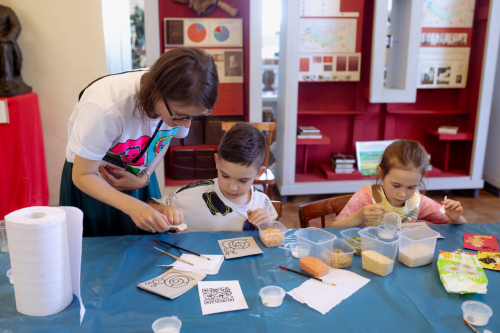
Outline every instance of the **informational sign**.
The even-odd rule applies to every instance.
[[[475,0],[423,0],[423,8],[421,42],[419,61],[419,71],[417,88],[462,88],[466,86],[469,61]]]

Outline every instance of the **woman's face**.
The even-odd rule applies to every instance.
[[[206,111],[197,106],[191,106],[187,107],[177,102],[173,101],[167,101],[169,107],[172,114],[172,117],[170,114],[165,103],[161,100],[156,103],[155,111],[166,124],[171,127],[176,127],[181,126],[189,128],[191,124],[191,119],[183,120],[175,120],[171,118],[183,118],[197,116]]]

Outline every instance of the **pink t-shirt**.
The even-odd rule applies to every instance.
[[[410,222],[415,222],[417,219],[426,221],[437,224],[445,224],[449,221],[448,217],[440,212],[440,204],[426,196],[421,194],[417,191],[415,195],[420,197],[418,211],[418,216],[413,216]],[[344,208],[335,218],[335,221],[344,219],[350,216],[364,207],[365,203],[370,204],[374,204],[373,201],[372,189],[370,185],[365,185],[353,195]]]

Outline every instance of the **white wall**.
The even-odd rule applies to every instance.
[[[486,182],[500,189],[500,121],[500,94],[494,92],[492,102],[488,134],[485,159],[484,172],[483,176],[485,181]],[[498,55],[495,83],[493,91],[496,92],[500,91],[500,51]]]
[[[32,87],[34,92],[38,94],[43,129],[50,199],[49,205],[58,205],[61,172],[65,157],[65,148],[67,141],[67,123],[79,93],[86,85],[96,78],[106,74],[106,62],[103,33],[101,0],[46,0],[42,1],[24,0],[1,0],[2,4],[13,9],[20,20],[22,29],[18,42],[24,57],[22,72],[24,81]]]

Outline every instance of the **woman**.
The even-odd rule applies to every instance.
[[[173,136],[180,138],[187,136],[192,118],[209,115],[217,98],[218,80],[217,70],[212,57],[201,50],[193,48],[179,48],[165,52],[149,70],[140,70],[110,75],[94,81],[81,92],[76,106],[69,120],[69,139],[66,151],[66,160],[63,170],[61,185],[60,206],[78,206],[84,213],[84,236],[105,236],[144,233],[140,229],[151,233],[169,230],[169,224],[178,224],[183,216],[164,216],[145,203],[148,198],[161,196],[154,171],[166,152],[170,140]]]

